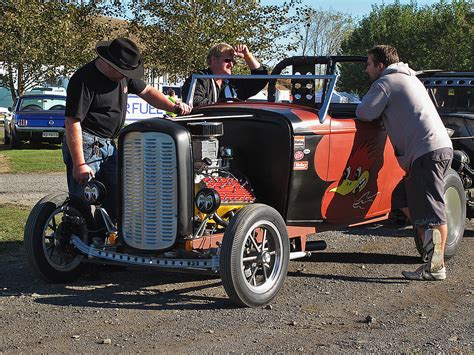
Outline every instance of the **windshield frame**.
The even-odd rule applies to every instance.
[[[231,80],[229,79],[264,80],[291,79],[304,80],[322,80],[327,80],[328,82],[327,91],[318,114],[320,123],[324,123],[334,91],[339,75],[340,74],[318,75],[290,75],[286,74],[278,75],[222,75],[200,74],[193,74],[191,79],[190,88],[185,103],[192,107],[192,106],[196,84],[198,79],[224,79]],[[320,103],[316,101],[316,95],[314,94],[315,106]]]

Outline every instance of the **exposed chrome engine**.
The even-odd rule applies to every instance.
[[[192,136],[193,156],[194,164],[195,200],[197,211],[195,218],[199,225],[194,235],[198,237],[206,233],[214,233],[218,228],[227,226],[229,220],[243,205],[255,203],[255,197],[248,179],[231,170],[231,164],[233,157],[232,147],[219,146],[218,137],[223,136],[223,124],[219,122],[200,122],[196,123],[188,123],[187,127]]]
[[[188,232],[180,235],[176,232],[180,229],[179,208],[183,206],[179,199],[180,192],[179,178],[185,175],[179,172],[177,153],[178,144],[173,137],[165,132],[143,131],[135,131],[125,134],[122,143],[122,176],[121,224],[119,233],[126,245],[144,251],[158,251],[170,249],[182,238],[194,238],[223,231],[234,214],[244,206],[255,202],[255,196],[247,178],[232,169],[233,147],[221,146],[219,140],[224,134],[222,122],[188,122],[185,127],[191,137],[192,155],[189,155],[189,167],[185,172],[194,183],[194,205],[184,206],[190,212],[188,220],[193,223]]]

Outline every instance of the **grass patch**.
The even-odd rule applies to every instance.
[[[30,212],[30,207],[18,206],[11,204],[0,204],[0,221],[2,221],[0,225],[0,253],[4,250],[16,248],[17,249],[22,246],[24,228],[28,216]]]
[[[61,149],[24,149],[20,150],[4,150],[0,152],[0,154],[7,157],[11,173],[27,173],[40,172],[44,173],[53,172],[65,172],[65,166],[62,159]]]
[[[62,159],[62,152],[59,146],[49,145],[43,144],[45,149],[35,149],[39,145],[34,146],[30,144],[26,144],[23,146],[27,149],[12,150],[6,149],[0,149],[0,155],[6,158],[7,167],[8,167],[7,171],[13,173],[37,173],[60,172],[65,172],[66,169]],[[4,139],[3,120],[1,120],[2,124],[0,124],[0,142],[4,145]]]

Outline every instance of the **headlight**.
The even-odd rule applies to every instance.
[[[206,214],[210,214],[215,212],[220,206],[221,200],[219,193],[215,190],[210,188],[203,188],[197,193],[196,198],[196,205],[199,211]]]
[[[85,185],[83,193],[84,199],[88,204],[94,205],[99,204],[105,198],[106,194],[106,189],[104,184],[96,180],[92,179]]]

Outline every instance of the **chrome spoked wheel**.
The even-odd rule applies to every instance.
[[[255,307],[267,304],[274,298],[283,284],[287,272],[289,260],[289,241],[285,224],[279,213],[271,207],[261,204],[256,204],[243,207],[231,220],[225,232],[222,244],[220,258],[220,272],[224,287],[230,298],[236,303],[243,306]]]
[[[87,225],[91,223],[92,216],[87,215],[88,211],[84,208],[83,212],[69,205],[68,195],[64,193],[47,195],[35,205],[29,216],[25,228],[24,239],[25,253],[34,272],[45,281],[58,283],[72,281],[78,277],[82,270],[83,257],[70,242],[72,235],[76,235],[86,242],[88,241]]]
[[[277,227],[269,221],[264,220],[254,224],[249,230],[242,245],[242,266],[241,270],[249,288],[256,293],[262,293],[266,292],[273,287],[278,280],[282,270],[283,252],[283,248],[280,234]]]
[[[66,217],[63,208],[57,208],[49,217],[44,227],[42,235],[43,236],[42,241],[43,251],[46,259],[52,268],[61,272],[67,272],[73,270],[79,266],[83,258],[82,254],[78,254],[70,242],[70,237],[73,232],[80,232],[80,235],[84,236],[87,232],[85,226],[72,228],[65,219]]]

